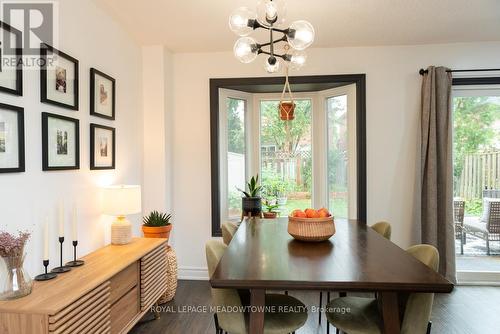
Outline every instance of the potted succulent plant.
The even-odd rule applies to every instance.
[[[267,210],[263,212],[264,218],[271,219],[275,218],[277,217],[279,212],[277,210],[279,206],[276,202],[276,201],[265,200],[263,203],[263,204],[265,208]]]
[[[147,216],[143,218],[142,230],[146,238],[165,238],[168,240],[172,228],[172,224],[170,222],[171,214],[161,213],[157,211],[153,211]]]
[[[243,193],[244,197],[242,197],[242,206],[243,216],[260,216],[262,212],[262,203],[260,195],[261,186],[258,183],[258,179],[259,177],[258,174],[254,177],[254,175],[247,184],[248,191],[243,190],[239,188],[236,189]]]

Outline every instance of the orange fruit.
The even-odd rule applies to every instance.
[[[308,217],[307,216],[306,213],[299,209],[295,210],[294,209],[293,216],[293,217],[304,218]]]
[[[324,218],[329,217],[329,213],[324,210],[320,210],[319,209],[318,214],[320,218]]]
[[[329,217],[331,215],[327,208],[322,208],[318,210],[318,212],[320,215],[320,217]]]
[[[311,210],[307,210],[306,214],[308,218],[318,218],[320,217],[319,213],[315,210],[313,209],[309,209]]]

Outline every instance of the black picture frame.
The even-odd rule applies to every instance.
[[[116,80],[112,77],[94,68],[90,68],[90,115],[91,115],[111,120],[115,120],[116,92]],[[95,79],[96,75],[100,76],[112,82],[112,116],[105,115],[97,112],[95,109],[95,102],[97,97],[95,95]]]
[[[112,127],[91,123],[90,126],[90,170],[102,170],[115,169],[116,161],[116,129]],[[97,128],[112,131],[112,166],[96,166],[95,163],[95,131]]]
[[[63,108],[70,109],[75,111],[79,109],[79,61],[75,58],[45,43],[41,43],[40,48],[41,65],[40,70],[40,90],[41,102],[57,106]],[[74,101],[73,105],[49,99],[47,96],[47,54],[49,51],[54,54],[60,57],[64,58],[74,64],[75,77],[74,82],[74,87],[73,91],[74,97]]]
[[[2,35],[6,36],[5,31],[9,33],[13,33],[15,35],[16,43],[15,55],[16,61],[16,88],[14,89],[8,87],[0,86],[0,92],[8,93],[19,96],[23,96],[23,82],[22,59],[23,55],[22,48],[22,32],[15,28],[0,20],[0,28]],[[4,55],[3,49],[0,49],[0,67],[2,63],[1,57]]]
[[[299,85],[306,91],[312,91],[319,85],[327,85],[333,83],[340,83],[343,85],[352,84],[356,84],[356,142],[357,164],[357,219],[366,223],[367,215],[367,177],[366,154],[366,74],[346,74],[344,75],[326,75],[304,76],[295,76],[289,77],[290,83]],[[210,79],[209,83],[210,105],[210,136],[211,158],[211,196],[212,226],[211,233],[213,237],[217,237],[222,236],[220,217],[220,183],[219,148],[219,89],[223,88],[246,91],[249,87],[256,87],[265,88],[271,85],[282,85],[285,81],[285,77],[253,77],[249,78],[230,78]]]
[[[75,170],[80,168],[80,142],[79,123],[78,119],[68,117],[56,114],[46,112],[42,112],[41,117],[42,115],[42,170],[45,171]],[[50,166],[49,161],[48,133],[49,131],[48,126],[48,122],[49,118],[54,118],[74,123],[75,129],[75,164],[66,166]]]
[[[18,167],[6,168],[0,168],[0,173],[16,173],[25,172],[25,141],[24,118],[24,108],[7,104],[0,103],[0,109],[6,109],[17,113],[18,135],[18,157],[19,162]]]

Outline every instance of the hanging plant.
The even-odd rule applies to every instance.
[[[279,106],[279,111],[281,120],[290,121],[294,119],[294,115],[295,105],[292,93],[289,82],[288,73],[288,65],[285,69],[285,82],[283,90],[281,96]],[[288,88],[288,92],[289,98],[286,97],[286,92]]]

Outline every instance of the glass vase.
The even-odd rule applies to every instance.
[[[1,257],[2,261],[0,269],[0,300],[9,300],[19,298],[30,294],[32,290],[32,279],[23,266],[25,256]]]

